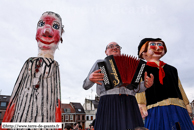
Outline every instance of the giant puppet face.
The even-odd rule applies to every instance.
[[[165,53],[164,47],[164,43],[159,41],[150,41],[148,44],[148,48],[146,54],[148,58],[149,56],[149,60],[157,60],[158,61]]]
[[[44,13],[41,17],[38,23],[37,28],[36,39],[38,43],[38,46],[40,50],[48,50],[55,51],[58,46],[58,44],[61,38],[61,29],[62,24],[59,18],[54,14],[52,14]]]

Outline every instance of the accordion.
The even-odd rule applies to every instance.
[[[145,65],[146,67],[146,62],[137,58],[123,54],[122,55],[116,56],[111,55],[106,57],[103,62],[99,62],[98,65],[99,69],[101,69],[101,73],[105,74],[104,75],[104,80],[103,78],[106,91],[107,90],[112,89],[116,87],[125,86],[129,89],[132,90],[132,89],[136,89],[138,86],[141,78],[144,73]]]

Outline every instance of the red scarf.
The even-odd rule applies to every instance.
[[[167,63],[165,63],[161,61],[159,62],[159,66],[154,62],[147,62],[147,65],[152,67],[156,67],[159,68],[159,80],[162,85],[163,85],[163,78],[165,77],[165,73],[162,67],[166,64]]]

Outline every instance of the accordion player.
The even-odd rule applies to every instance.
[[[116,56],[111,55],[106,57],[103,62],[99,62],[98,65],[99,69],[101,69],[101,73],[105,74],[104,75],[103,81],[105,86],[106,91],[107,90],[115,88],[115,87],[126,86],[126,88],[131,89],[129,90],[136,89],[138,86],[145,69],[146,64],[143,60],[130,56],[123,54],[122,55]]]

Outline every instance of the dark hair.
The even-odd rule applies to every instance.
[[[95,120],[96,120],[95,118],[91,124],[91,126],[94,126],[95,124]]]
[[[79,127],[80,128],[82,129],[82,126],[80,124]]]
[[[68,124],[64,127],[68,129],[67,130],[73,129],[71,125]]]

